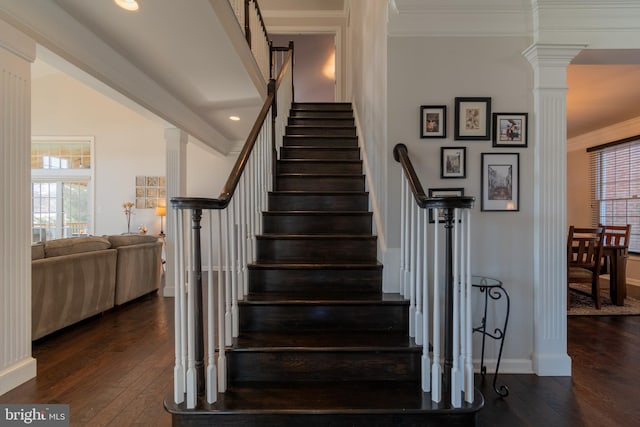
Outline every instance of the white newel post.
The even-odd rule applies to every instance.
[[[566,149],[566,69],[570,61],[586,46],[582,45],[560,45],[535,43],[522,53],[534,69],[534,99],[533,132],[535,156],[534,171],[534,338],[533,365],[536,375],[571,376],[571,360],[567,354],[566,291]]]
[[[2,235],[0,242],[0,334],[0,395],[36,376],[36,362],[31,353],[31,258],[30,253],[31,189],[30,166],[31,132],[31,62],[35,60],[36,43],[4,21],[0,20],[0,187],[2,200],[0,211],[0,228]]]
[[[165,130],[166,154],[166,192],[167,196],[166,229],[166,260],[165,285],[163,292],[164,297],[175,295],[174,270],[175,266],[173,265],[175,242],[173,242],[174,228],[174,212],[170,205],[170,198],[177,197],[186,195],[186,173],[187,151],[188,134],[180,129],[174,128],[169,128]]]

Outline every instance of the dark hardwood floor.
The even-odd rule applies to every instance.
[[[33,343],[33,352],[38,364],[38,377],[1,396],[0,403],[69,403],[71,412],[71,426],[167,426],[171,424],[170,415],[164,411],[162,403],[171,388],[173,363],[173,300],[152,295]],[[640,316],[621,317],[571,317],[568,321],[569,353],[573,361],[573,377],[539,377],[532,375],[501,375],[499,383],[509,385],[510,395],[503,400],[491,390],[491,374],[483,386],[478,379],[478,385],[485,397],[485,407],[479,414],[480,426],[564,426],[623,427],[640,425]]]

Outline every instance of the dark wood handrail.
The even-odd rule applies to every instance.
[[[291,49],[283,67],[280,72],[277,80],[270,80],[268,86],[268,95],[258,116],[247,138],[247,140],[231,171],[229,176],[218,198],[184,197],[175,197],[170,200],[173,207],[177,209],[224,209],[229,205],[241,177],[243,173],[269,111],[275,105],[276,95],[288,67],[293,59],[292,54],[293,50]]]
[[[401,164],[414,197],[419,207],[424,208],[470,208],[474,205],[475,197],[469,196],[427,197],[425,193],[419,178],[416,173],[408,154],[408,150],[405,144],[397,144],[393,150],[394,159]]]

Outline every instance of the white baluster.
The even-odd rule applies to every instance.
[[[174,253],[174,281],[176,288],[174,302],[175,353],[174,380],[174,399],[175,403],[182,403],[184,400],[185,386],[185,372],[184,357],[185,359],[184,344],[185,340],[183,328],[184,322],[184,261],[183,250],[184,246],[183,235],[183,210],[174,210],[174,219],[173,229],[175,230],[174,239],[175,244]]]
[[[465,291],[467,296],[466,299],[466,324],[465,328],[466,332],[466,344],[465,371],[466,380],[465,383],[465,401],[471,403],[474,399],[474,379],[472,353],[472,322],[471,301],[472,289],[471,280],[470,248],[471,236],[470,232],[471,228],[471,209],[466,209],[466,213],[465,217],[466,223],[466,266],[466,286]]]
[[[238,287],[236,269],[237,262],[236,255],[236,244],[235,207],[235,203],[231,202],[227,209],[229,212],[228,239],[228,246],[230,246],[229,257],[230,261],[229,264],[231,279],[232,307],[231,306],[232,332],[232,337],[237,337],[239,333],[238,306]]]
[[[223,262],[222,253],[223,249],[222,222],[222,212],[218,210],[218,261],[218,281],[217,285],[218,289],[218,299],[217,303],[218,319],[218,340],[219,344],[218,365],[218,391],[223,393],[226,389],[226,365],[225,342],[225,338],[224,293]]]
[[[403,230],[404,240],[404,252],[405,256],[404,275],[404,285],[405,283],[404,294],[406,299],[410,294],[409,262],[410,256],[409,246],[410,240],[409,235],[410,231],[410,227],[409,223],[410,215],[409,211],[410,207],[410,202],[411,194],[409,188],[408,181],[405,186],[405,229]]]
[[[416,276],[415,274],[416,268],[416,214],[415,202],[413,199],[411,202],[410,233],[410,249],[409,260],[410,296],[409,319],[409,334],[411,337],[415,337],[416,329],[415,323],[416,303],[415,293],[416,285]]]
[[[423,349],[421,364],[422,380],[422,390],[428,393],[431,389],[431,362],[429,354],[429,308],[428,263],[427,239],[428,235],[428,209],[423,209],[423,242],[424,247],[422,260],[423,268],[423,277],[422,279],[424,292],[423,293],[423,337],[422,341]]]
[[[453,242],[453,277],[454,281],[453,286],[453,362],[451,374],[451,398],[452,406],[457,408],[461,406],[461,379],[459,367],[460,341],[460,300],[459,296],[460,288],[460,273],[459,269],[460,265],[459,225],[459,210],[457,207],[454,211]]]
[[[230,224],[229,215],[229,210],[224,208],[224,224],[225,244],[223,248],[220,249],[224,251],[225,290],[225,342],[227,346],[232,345],[232,293],[230,265],[230,253],[229,222]]]
[[[422,291],[423,287],[422,278],[422,268],[427,267],[422,265],[422,253],[424,244],[421,240],[421,225],[426,228],[426,224],[422,224],[420,212],[422,210],[416,203],[416,228],[415,232],[416,238],[416,266],[415,270],[416,278],[416,299],[415,304],[416,308],[415,317],[415,339],[417,345],[423,345],[423,332],[422,328],[423,324],[422,315]]]
[[[433,217],[435,221],[433,264],[433,344],[432,381],[431,391],[432,395],[432,401],[437,402],[441,402],[441,383],[442,367],[440,363],[440,317],[439,274],[438,256],[439,250],[438,238],[439,232],[439,209],[435,208],[433,211]]]
[[[401,224],[401,231],[400,238],[401,236],[400,249],[400,293],[402,296],[406,296],[405,287],[405,247],[404,243],[407,237],[405,230],[405,191],[406,181],[403,174],[405,173],[401,172],[401,210],[400,214]]]
[[[207,369],[207,383],[206,387],[207,397],[207,402],[211,404],[217,401],[217,372],[215,362],[215,320],[214,316],[215,312],[215,301],[213,276],[214,272],[213,242],[214,234],[213,211],[209,210],[208,213],[209,231],[208,248],[208,264],[210,267],[207,277],[207,318],[208,322],[207,329],[207,348],[208,352]]]

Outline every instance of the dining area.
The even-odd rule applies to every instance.
[[[630,224],[622,225],[601,225],[597,227],[588,228],[569,226],[567,241],[567,309],[570,309],[570,291],[577,292],[589,296],[592,300],[596,310],[601,310],[603,298],[607,293],[614,306],[624,306],[627,295],[626,273],[629,254],[629,243],[631,228]],[[603,284],[608,275],[608,286]]]

